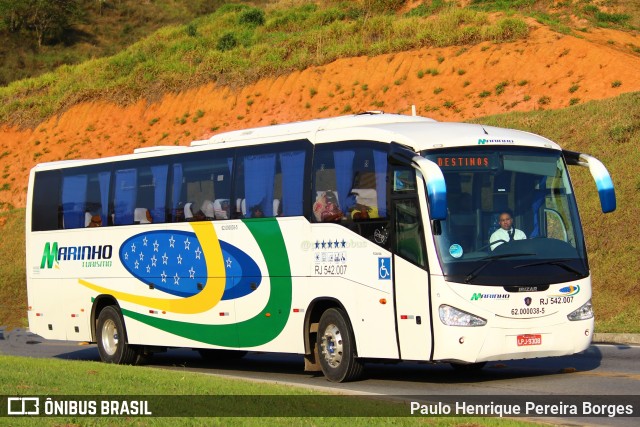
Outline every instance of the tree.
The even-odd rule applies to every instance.
[[[74,22],[80,15],[81,9],[79,4],[81,0],[0,0],[0,13],[2,13],[5,27],[12,32],[17,32],[23,30],[34,35],[40,47],[46,39],[59,39],[64,31],[70,28]]]

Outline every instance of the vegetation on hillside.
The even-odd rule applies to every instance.
[[[525,37],[529,31],[523,19],[516,17],[491,18],[489,14],[466,8],[448,7],[440,10],[434,15],[410,14],[399,16],[389,13],[377,13],[364,3],[344,2],[330,2],[324,8],[307,1],[298,6],[257,8],[243,4],[227,4],[212,14],[193,20],[187,25],[165,27],[147,38],[110,57],[90,60],[74,66],[63,66],[39,77],[11,83],[8,87],[0,88],[0,123],[32,125],[79,102],[101,99],[124,104],[143,98],[152,99],[163,93],[182,90],[212,82],[231,85],[241,85],[259,79],[330,62],[338,58],[362,55],[374,55],[423,47],[470,44],[488,40],[499,42]]]
[[[112,55],[166,25],[188,22],[198,16],[210,13],[223,4],[225,0],[158,0],[150,1],[128,0],[0,0],[0,86],[20,79],[37,76],[63,65],[78,64],[90,59]]]

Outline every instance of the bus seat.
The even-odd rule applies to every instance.
[[[215,217],[214,208],[214,204],[212,201],[205,199],[202,204],[200,209],[202,213],[207,220],[213,220]]]
[[[362,210],[364,206],[365,210],[366,208],[368,218],[379,218],[378,210],[377,193],[376,189],[352,189],[352,194],[354,194],[356,199],[356,204],[361,206],[355,206]]]
[[[215,215],[215,219],[229,219],[229,199],[216,199],[213,203],[213,207]]]
[[[87,227],[91,224],[91,220],[92,216],[90,212],[86,211],[88,212],[85,212],[85,227]]]
[[[152,222],[152,220],[148,210],[145,208],[136,208],[134,211],[134,224],[147,224]]]
[[[280,200],[278,199],[274,199],[273,202],[273,216],[279,216],[280,210],[279,212],[280,206]]]
[[[184,217],[186,221],[191,221],[195,218],[194,217],[192,210],[192,207],[193,203],[189,202],[184,205]]]
[[[242,198],[238,198],[236,201],[236,215],[240,215],[242,217],[246,216],[246,200]]]

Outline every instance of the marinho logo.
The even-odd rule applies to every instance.
[[[514,144],[515,142],[514,140],[510,139],[487,139],[481,138],[479,139],[478,140],[478,145],[482,145],[491,143],[502,144]]]
[[[85,246],[59,246],[57,242],[45,242],[40,269],[51,268],[58,267],[60,261],[83,261],[82,267],[107,267],[111,266],[111,259],[113,251],[111,245]]]
[[[496,299],[505,300],[510,298],[510,294],[494,294],[474,293],[471,297],[471,301],[475,301],[485,299]]]

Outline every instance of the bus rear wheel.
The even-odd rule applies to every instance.
[[[355,345],[355,341],[351,327],[344,312],[339,309],[332,308],[325,311],[320,318],[317,341],[319,360],[321,368],[326,378],[333,382],[343,382],[356,380],[362,375],[363,369],[363,365],[361,361],[356,358]]]
[[[97,320],[96,331],[97,345],[101,360],[106,363],[123,364],[137,364],[139,357],[139,352],[137,348],[127,343],[125,326],[119,309],[114,306],[107,306],[101,310]]]

